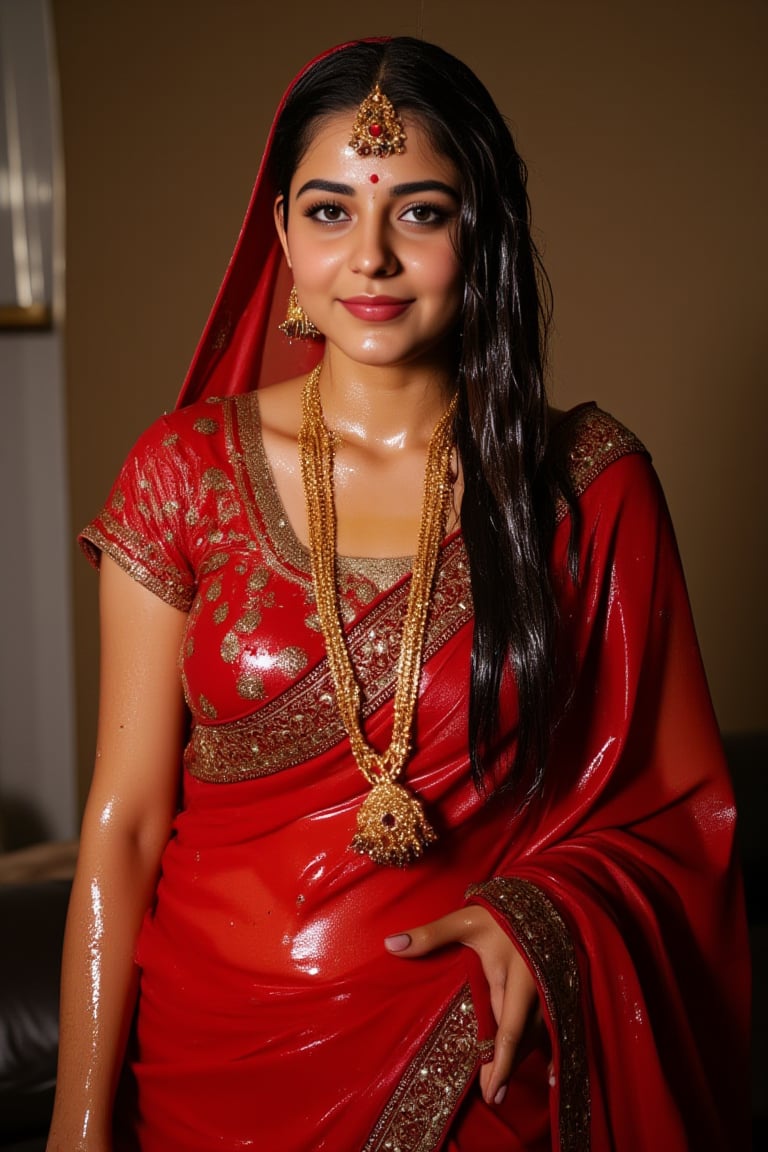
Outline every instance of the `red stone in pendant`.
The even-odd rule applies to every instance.
[[[377,123],[370,124],[369,131],[373,137],[377,138],[381,135],[382,131],[382,127]]]

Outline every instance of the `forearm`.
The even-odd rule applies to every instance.
[[[142,917],[151,900],[157,874],[160,847],[158,836],[150,843],[122,830],[100,827],[98,820],[86,816],[80,857],[68,917],[63,960],[60,1047],[56,1105],[47,1152],[100,1152],[111,1147],[111,1118],[112,1104],[135,1000],[137,981],[133,952]]]
[[[100,706],[95,769],[81,833],[81,847],[66,930],[63,961],[59,1066],[56,1101],[47,1152],[110,1152],[113,1100],[136,996],[135,944],[144,913],[150,905],[178,800],[180,763],[186,720],[178,663],[186,616],[167,604],[104,556],[100,582],[101,636]]]

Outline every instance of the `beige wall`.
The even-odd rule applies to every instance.
[[[535,220],[557,300],[552,393],[560,406],[593,397],[635,429],[653,451],[675,518],[717,712],[723,729],[742,730],[766,727],[766,463],[766,210],[768,186],[764,130],[767,109],[768,7],[762,0],[686,0],[610,3],[429,0],[391,0],[370,10],[356,2],[269,4],[248,0],[55,0],[67,172],[67,361],[73,527],[93,516],[137,432],[173,402],[235,240],[274,105],[287,81],[305,59],[332,43],[361,35],[422,32],[464,58],[484,78],[512,123],[530,168]],[[96,706],[96,580],[83,562],[75,562],[78,706],[82,777],[89,772]]]

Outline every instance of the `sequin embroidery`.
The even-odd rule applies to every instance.
[[[477,1021],[468,986],[464,987],[454,999],[446,1013],[409,1066],[365,1144],[362,1152],[431,1152],[438,1148],[468,1084],[483,1058],[477,1042]]]

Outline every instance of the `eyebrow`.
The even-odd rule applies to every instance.
[[[450,196],[457,203],[460,197],[455,189],[442,181],[434,180],[425,180],[416,182],[397,184],[390,189],[390,196],[395,197],[430,192],[441,192]],[[356,192],[355,188],[351,185],[319,179],[308,180],[296,193],[297,198],[306,192],[315,190],[342,196],[354,196]]]
[[[456,189],[442,181],[432,180],[425,180],[416,182],[399,184],[394,186],[391,190],[391,195],[394,197],[405,195],[411,195],[426,192],[442,192],[448,195],[458,203],[459,195]]]

